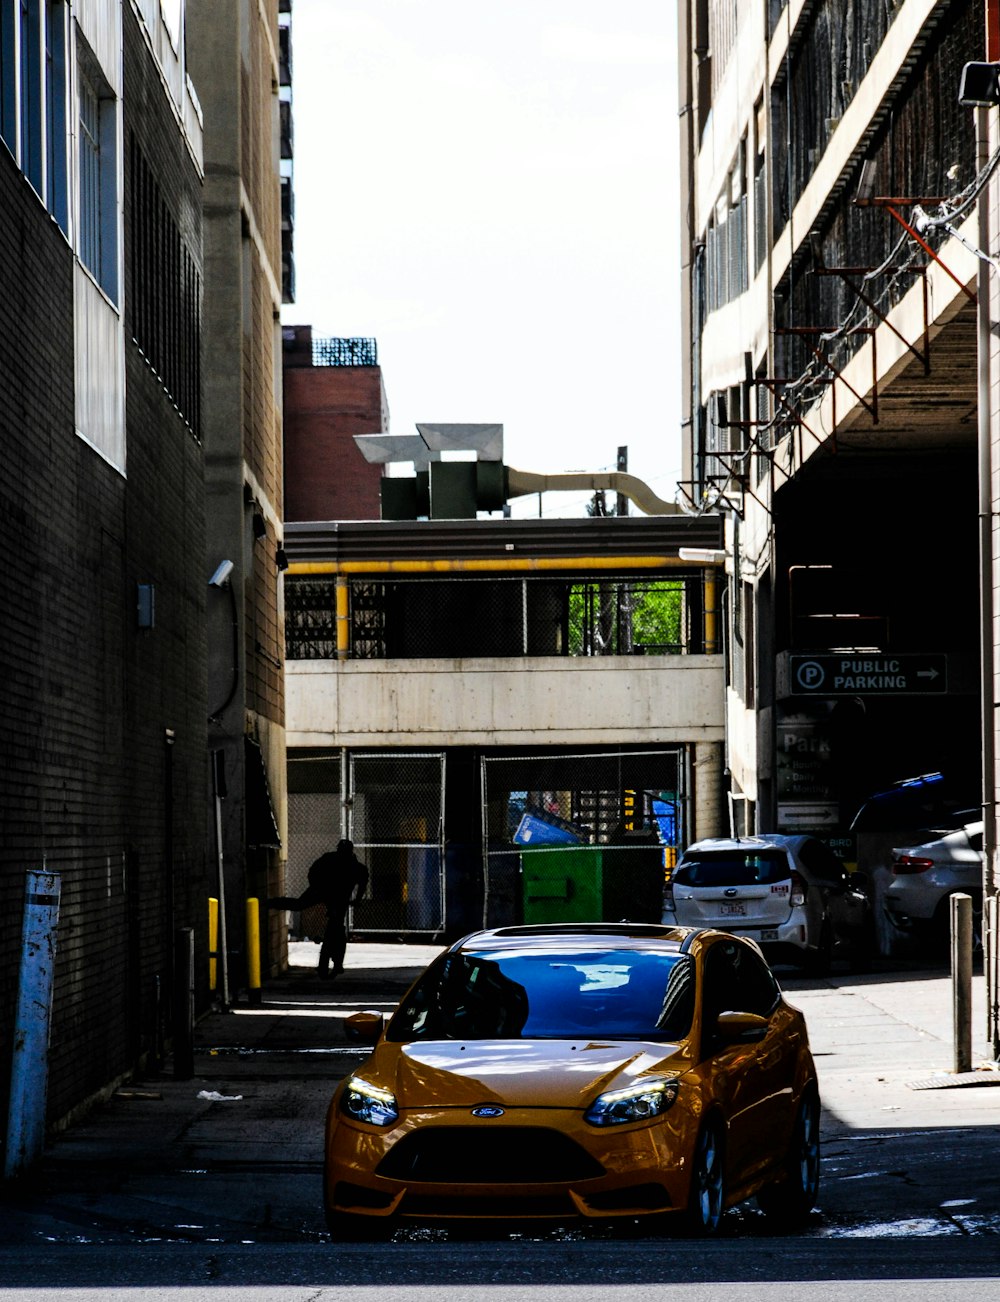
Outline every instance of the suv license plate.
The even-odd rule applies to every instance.
[[[746,917],[746,904],[743,902],[722,902],[720,910],[720,916],[731,917],[737,916],[742,917]]]

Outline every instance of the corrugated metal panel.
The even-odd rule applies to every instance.
[[[74,299],[75,361],[75,420],[77,432],[93,446],[113,465],[124,473],[126,463],[124,375],[124,339],[120,317],[84,270],[77,264],[75,268]]]
[[[507,559],[518,556],[553,557],[676,555],[681,547],[718,549],[723,546],[722,518],[716,515],[655,517],[599,518],[575,520],[507,520],[396,522],[319,522],[289,523],[285,525],[284,548],[290,561],[490,558]]]

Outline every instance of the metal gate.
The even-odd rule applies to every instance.
[[[370,871],[366,894],[352,907],[352,932],[372,936],[435,935],[443,931],[445,923],[444,822],[445,757],[443,753],[351,753],[349,757],[345,823],[357,855]]]
[[[485,880],[483,919],[485,926],[538,922],[628,920],[659,922],[665,873],[672,868],[685,837],[687,818],[686,749],[678,747],[655,751],[607,752],[483,758],[481,770]]]

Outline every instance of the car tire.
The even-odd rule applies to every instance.
[[[392,1217],[358,1215],[327,1210],[326,1215],[327,1227],[334,1242],[381,1242],[390,1239],[397,1225]]]
[[[721,1124],[716,1120],[708,1118],[700,1127],[693,1154],[688,1202],[684,1225],[687,1232],[694,1237],[709,1237],[718,1233],[726,1203],[723,1137]]]
[[[806,1221],[815,1204],[818,1192],[820,1157],[820,1101],[815,1089],[810,1088],[803,1096],[799,1104],[785,1166],[785,1175],[778,1181],[762,1188],[757,1195],[758,1206],[769,1217],[780,1221],[786,1227],[798,1226]]]

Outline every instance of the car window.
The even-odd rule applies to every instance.
[[[780,991],[768,966],[753,949],[737,940],[720,940],[713,945],[705,957],[702,999],[704,1038],[704,1048],[709,1052],[717,1046],[714,1029],[716,1020],[722,1012],[749,1012],[768,1017],[778,1001]]]
[[[768,884],[788,879],[790,875],[787,855],[780,849],[747,848],[746,850],[702,851],[687,852],[674,872],[674,884],[698,887]]]
[[[968,840],[971,848],[976,851],[981,853],[983,850],[983,833],[982,831],[968,834]]]
[[[464,952],[445,955],[432,965],[405,999],[387,1028],[387,1040],[398,1042],[435,1039],[570,1038],[584,1033],[619,1038],[676,1041],[688,1035],[694,1011],[695,983],[693,959],[683,954],[618,949],[588,952],[511,950],[502,954]]]
[[[844,866],[828,847],[818,840],[808,839],[800,846],[799,857],[803,865],[818,879],[832,884],[842,882],[845,876]]]

